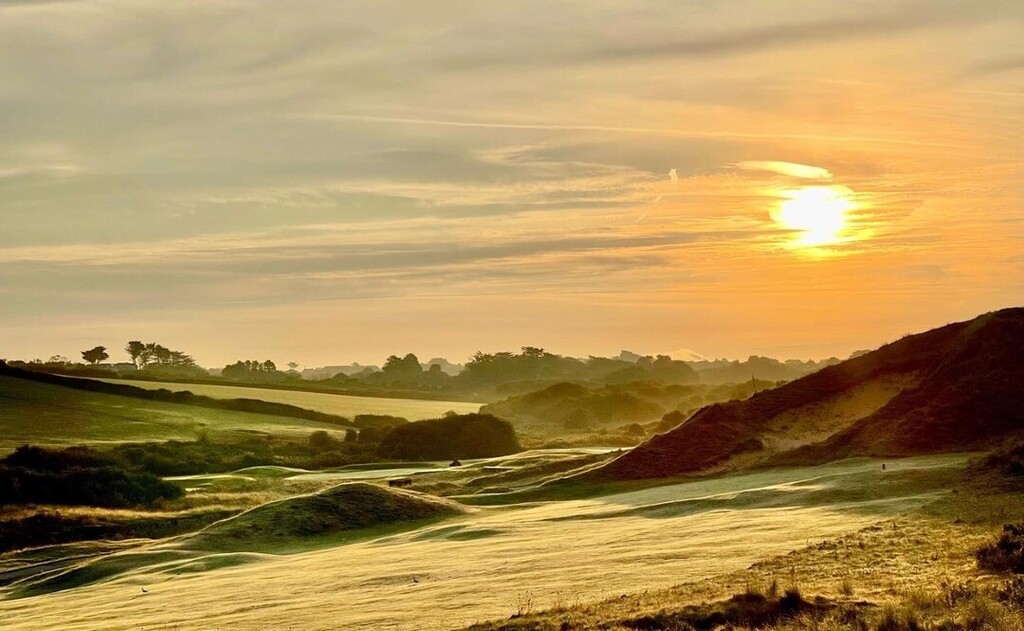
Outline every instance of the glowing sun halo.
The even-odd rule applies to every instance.
[[[783,227],[800,233],[791,245],[798,247],[820,247],[838,243],[843,240],[842,233],[848,222],[847,212],[856,207],[849,196],[851,192],[844,186],[808,186],[799,188],[778,191],[782,199],[771,213],[772,219]]]

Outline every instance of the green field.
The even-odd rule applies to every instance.
[[[314,422],[296,418],[213,409],[83,391],[6,376],[0,376],[0,452],[7,452],[22,444],[61,445],[166,440],[194,440],[203,433],[248,431],[298,436],[305,436],[318,429],[340,431],[340,426]]]
[[[189,391],[195,394],[223,399],[247,398],[292,405],[325,413],[349,417],[361,414],[391,415],[413,420],[441,417],[447,410],[461,414],[478,412],[482,404],[470,402],[444,401],[358,396],[266,388],[223,385],[179,383],[136,380],[108,379],[110,383],[125,384],[147,389],[165,389],[173,391]]]

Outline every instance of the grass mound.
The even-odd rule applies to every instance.
[[[310,538],[325,538],[375,529],[395,528],[405,524],[455,515],[463,511],[457,503],[413,492],[363,483],[351,483],[336,486],[315,494],[290,498],[265,504],[210,526],[189,539],[186,545],[190,548],[206,550],[263,550],[308,545]]]

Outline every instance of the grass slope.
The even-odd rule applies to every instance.
[[[0,452],[9,451],[23,444],[33,444],[55,446],[88,443],[134,442],[160,440],[193,440],[201,433],[238,431],[306,435],[317,429],[336,430],[338,426],[289,417],[196,407],[79,390],[0,374]]]
[[[622,593],[596,603],[557,603],[542,612],[532,605],[513,612],[512,618],[472,625],[472,631],[578,631],[586,629],[621,631],[637,629],[682,630],[722,628],[794,631],[910,631],[923,629],[1017,631],[1024,629],[1024,600],[1010,603],[1000,596],[1008,578],[978,567],[976,549],[993,540],[1006,521],[1024,521],[1024,488],[1018,473],[1013,480],[974,465],[949,493],[924,506],[837,537],[809,541],[804,547],[757,562],[745,569],[717,574],[700,580],[682,582],[668,589]],[[796,590],[819,607],[817,611],[804,609],[796,615],[764,619],[755,609],[736,619],[710,618],[704,614],[719,612],[727,614],[733,604],[752,597],[755,604],[784,590]]]
[[[296,388],[282,388],[270,386],[244,385],[226,385],[202,383],[187,383],[118,379],[104,379],[100,381],[116,384],[124,384],[146,389],[165,389],[173,391],[187,390],[195,394],[218,399],[253,398],[269,402],[291,405],[328,414],[338,415],[351,418],[361,414],[390,415],[414,420],[439,416],[450,410],[459,413],[470,413],[478,411],[481,404],[472,402],[347,395],[325,391],[309,391]]]
[[[588,476],[593,478],[618,480],[663,477],[706,470],[738,458],[742,464],[824,462],[854,455],[907,455],[948,451],[966,451],[993,446],[1024,429],[1024,366],[1016,352],[1024,341],[1024,307],[986,314],[970,321],[952,324],[891,343],[879,349],[746,399],[703,408],[675,430],[656,436]],[[862,419],[853,414],[837,420],[829,436],[821,437],[822,424],[801,420],[800,408],[831,405],[866,384],[899,386],[864,410]],[[805,445],[785,445],[797,450],[780,460],[781,450],[770,449],[773,435],[782,429],[780,418],[787,423],[806,423]],[[800,433],[788,429],[791,436],[799,438]]]

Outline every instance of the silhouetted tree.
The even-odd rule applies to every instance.
[[[143,354],[146,350],[146,346],[143,342],[135,340],[127,343],[125,350],[129,355],[136,368],[141,369],[145,364],[143,358]]]
[[[102,346],[98,346],[88,350],[81,351],[81,354],[84,360],[94,365],[109,358],[109,355],[106,351],[106,347]]]
[[[392,355],[388,357],[382,369],[382,372],[387,380],[392,381],[412,381],[417,379],[422,373],[422,368],[416,354],[409,353],[403,357]]]
[[[136,340],[127,342],[125,350],[131,358],[137,369],[142,370],[148,366],[153,365],[163,368],[197,368],[195,361],[192,357],[180,351],[173,351],[162,345],[154,342],[146,343]]]

